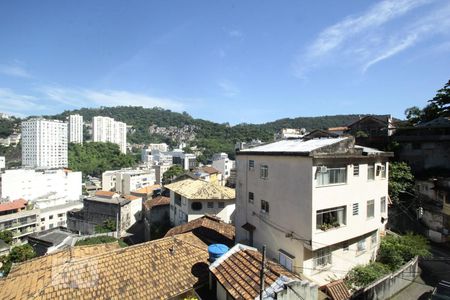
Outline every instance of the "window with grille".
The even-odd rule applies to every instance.
[[[357,252],[364,252],[366,249],[366,239],[365,238],[361,239],[359,242],[358,240],[357,247]]]
[[[374,180],[375,178],[375,168],[374,164],[369,164],[368,167],[368,180]]]
[[[249,170],[254,170],[254,162],[255,164],[254,160],[249,160],[248,167],[249,165]]]
[[[249,192],[248,195],[248,202],[250,203],[254,203],[254,194],[253,192]]]
[[[314,268],[323,267],[327,266],[332,264],[332,254],[329,248],[327,246],[326,248],[320,249],[315,252],[314,264]]]
[[[261,165],[260,170],[260,178],[265,179],[269,178],[268,177],[268,166],[266,165]]]
[[[279,250],[279,264],[283,266],[290,271],[293,271],[293,262],[294,258],[293,256],[288,254],[282,250]]]
[[[359,164],[354,164],[353,167],[353,175],[355,176],[359,176]]]
[[[264,213],[268,214],[269,212],[269,203],[265,200],[261,200],[261,212]]]
[[[352,212],[353,216],[355,216],[359,214],[359,203],[354,203],[352,206]]]
[[[320,229],[325,230],[329,229],[333,227],[338,227],[346,224],[346,208],[347,207],[344,206],[340,207],[332,208],[330,209],[318,210],[316,214],[316,229]]]

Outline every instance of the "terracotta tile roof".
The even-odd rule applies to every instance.
[[[222,243],[230,246],[234,245],[235,235],[235,227],[232,225],[224,222],[217,218],[212,216],[207,215],[200,218],[191,221],[185,224],[180,225],[173,228],[168,231],[165,236],[166,237],[188,232],[192,232],[199,238],[203,241],[208,244],[215,243]]]
[[[332,300],[345,300],[349,299],[351,295],[350,294],[343,280],[342,279],[330,283],[326,285],[324,289],[326,294],[330,296]]]
[[[262,259],[262,255],[254,248],[249,247],[238,244],[228,252],[212,264],[209,269],[216,278],[234,299],[254,299],[259,296],[259,278]],[[267,261],[265,276],[265,287],[269,287],[277,281],[281,276],[285,276],[290,279],[295,280],[301,280],[300,276],[289,271],[280,265],[271,261]]]
[[[0,204],[0,212],[12,210],[24,209],[26,207],[27,203],[27,201],[21,198],[21,199],[14,200],[10,202]]]
[[[344,126],[345,127],[331,127],[326,130],[330,131],[343,131],[348,129],[348,128]]]
[[[153,193],[154,190],[159,189],[162,187],[158,184],[153,184],[155,185],[148,186],[138,189],[134,191],[133,192],[133,193],[137,193],[148,194]]]
[[[100,190],[95,192],[95,196],[104,197],[112,197],[117,193],[110,191],[108,191]]]
[[[41,257],[22,263],[18,269],[15,265],[12,271],[0,284],[1,290],[0,299],[168,299],[184,293],[199,285],[206,283],[208,279],[208,254],[206,246],[192,234],[188,233],[174,238],[165,238],[145,243],[101,253],[91,256],[74,259],[62,254],[60,261],[53,255]]]
[[[145,201],[144,206],[147,210],[149,210],[153,207],[165,205],[170,205],[170,198],[168,197],[163,196],[159,196],[152,199]]]
[[[204,166],[200,168],[201,171],[202,169],[202,171],[211,175],[212,174],[218,174],[219,172],[218,170],[213,167],[209,166]]]
[[[129,201],[141,199],[143,198],[137,196],[131,195],[124,195],[123,198],[127,200],[131,200]]]
[[[166,188],[175,192],[189,199],[207,200],[210,199],[235,200],[235,190],[227,187],[222,186],[212,183],[201,180],[188,179],[178,181],[165,186]]]

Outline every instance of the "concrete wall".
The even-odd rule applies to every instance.
[[[412,282],[420,273],[418,265],[418,258],[416,257],[402,267],[399,271],[390,274],[380,279],[367,287],[360,290],[356,292],[352,295],[351,299],[388,299],[405,288],[412,283]]]

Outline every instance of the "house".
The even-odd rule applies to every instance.
[[[72,233],[61,227],[58,227],[34,233],[28,236],[28,244],[32,246],[37,255],[40,256],[52,253],[59,250],[70,247],[74,239],[77,235]]]
[[[384,148],[388,145],[390,141],[390,137],[395,133],[396,129],[396,122],[400,120],[393,119],[391,115],[366,115],[368,116],[361,117],[357,120],[347,126],[348,128],[344,133],[352,135],[356,137],[356,142],[361,145],[372,147]]]
[[[86,197],[83,201],[83,209],[70,211],[67,216],[67,226],[69,230],[83,234],[91,234],[95,233],[95,227],[98,225],[102,226],[106,221],[110,221],[114,222],[119,230],[119,234],[123,234],[140,219],[142,207],[142,198],[134,196],[126,196],[122,197],[116,193],[108,191],[97,191],[94,197]]]
[[[225,153],[220,153],[220,155],[217,155],[213,156],[212,167],[213,167],[219,171],[222,175],[223,179],[223,184],[224,186],[227,180],[231,175],[231,170],[235,169],[235,161],[228,158],[228,155]]]
[[[172,228],[166,233],[166,237],[184,233],[191,232],[200,239],[206,244],[209,245],[218,243],[220,244],[224,244],[228,246],[233,246],[235,242],[235,227],[232,225],[224,222],[218,218],[210,215],[206,215],[202,217],[189,222]]]
[[[192,173],[196,178],[216,184],[220,184],[223,185],[223,177],[221,173],[216,168],[209,166],[201,166],[203,167],[199,167],[192,171]]]
[[[192,234],[188,233],[119,249],[117,243],[76,247],[33,259],[14,265],[6,278],[0,281],[1,299],[127,299],[183,299],[196,295],[195,291],[208,283],[209,272],[208,267],[208,253],[206,245]]]
[[[8,203],[4,204],[0,204],[0,210],[6,206],[8,206],[6,210],[12,213],[1,215],[0,218],[0,231],[7,230],[12,231],[13,235],[13,239],[12,244],[17,245],[25,243],[27,240],[27,236],[34,232],[38,230],[39,219],[40,209],[28,209],[11,210],[11,205]]]
[[[450,170],[450,117],[441,117],[431,121],[419,124],[413,127],[402,128],[397,131],[393,138],[401,147],[396,153],[401,161],[405,161],[410,165],[412,170],[416,175],[425,173],[431,169],[443,169]]]
[[[48,229],[56,228],[61,227],[67,227],[67,213],[75,209],[83,209],[83,201],[69,201],[71,202],[66,202],[56,205],[47,206],[42,208],[37,205],[35,205],[36,208],[40,208],[38,227],[37,229],[40,231],[44,231]]]
[[[212,288],[215,293],[218,300],[238,299],[253,300],[260,299],[260,272],[262,264],[262,255],[255,248],[247,246],[241,244],[237,244],[227,252],[211,264],[209,268],[212,278]],[[281,300],[296,299],[306,299],[310,300],[319,299],[326,299],[326,296],[318,290],[318,285],[314,284],[297,274],[288,270],[276,262],[270,261],[266,261],[265,265],[263,293],[263,299],[277,299]]]
[[[346,275],[341,271],[349,270],[357,264],[365,264],[374,259],[379,245],[379,236],[384,232],[387,215],[388,183],[388,160],[393,154],[355,145],[353,137],[340,137],[303,140],[285,140],[237,152],[237,194],[235,220],[237,242],[259,247],[266,244],[268,257],[275,259],[291,271],[300,272],[322,285]]]
[[[206,214],[215,215],[228,223],[232,222],[235,208],[235,193],[234,189],[222,186],[201,180],[188,178],[183,180],[175,182],[165,186],[170,192],[170,217],[171,223],[175,226],[186,223],[190,221],[201,217]]]
[[[151,227],[153,226],[168,227],[170,224],[170,197],[158,196],[157,197],[144,201],[144,240],[148,241],[152,239],[151,232]]]
[[[102,175],[102,190],[109,191],[114,191],[120,194],[128,195],[132,192],[145,187],[150,186],[155,184],[155,171],[152,169],[141,169],[137,170],[125,169],[120,170],[110,171],[105,171]]]

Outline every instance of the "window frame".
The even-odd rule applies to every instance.
[[[265,180],[268,179],[268,165],[264,165],[266,164],[260,166],[260,178]]]
[[[316,212],[316,230],[325,230],[323,229],[322,229],[325,224],[327,224],[327,226],[331,226],[330,228],[326,229],[327,230],[334,227],[334,228],[338,228],[342,226],[345,226],[347,222],[347,206],[338,206],[340,207],[335,207],[326,209],[318,210]],[[324,218],[325,213],[326,214],[330,214],[331,213],[336,213],[336,216],[326,216],[326,218]],[[342,220],[339,220],[339,212],[340,212],[343,211]],[[329,222],[325,222],[326,221],[324,220],[328,218],[331,220]],[[333,225],[337,222],[340,224],[337,226]]]
[[[374,181],[375,179],[375,164],[368,164],[367,169],[367,180],[370,181]]]
[[[369,219],[373,219],[375,216],[375,200],[373,199],[367,201],[366,212],[366,218]],[[372,214],[370,217],[369,213],[371,210]],[[369,211],[369,207],[372,206],[372,207]]]
[[[225,202],[223,201],[219,201],[218,204],[218,208],[225,208]]]
[[[278,260],[279,264],[286,268],[287,270],[292,271],[293,271],[294,267],[294,259],[296,258],[285,251],[281,249],[279,249],[278,254],[279,252]]]
[[[261,199],[261,213],[265,214],[269,214],[270,210],[270,205],[268,201]]]
[[[207,204],[207,208],[210,209],[214,209],[214,202],[212,201],[208,201]]]
[[[326,268],[328,266],[332,266],[332,252],[330,248],[329,247],[325,247],[325,248],[318,249],[318,250],[314,252],[313,265],[314,269]]]
[[[363,238],[357,242],[357,254],[361,254],[366,252],[367,251],[366,242],[366,238]]]
[[[254,203],[254,193],[252,192],[248,192],[248,202],[252,204]]]
[[[386,196],[384,196],[380,198],[380,213],[385,214],[387,211]]]
[[[323,166],[317,166],[316,186],[320,187],[338,185],[342,185],[347,184],[348,179],[347,172],[347,166],[341,167],[327,167],[327,171],[325,172],[321,172],[320,169]],[[330,171],[334,172],[336,171],[338,170],[341,172],[336,172],[338,174],[330,174]],[[342,177],[341,173],[344,174],[343,177],[343,181],[339,181],[342,180],[341,175]],[[326,174],[326,178],[324,174]],[[332,179],[334,180],[330,180],[330,178]]]
[[[248,163],[248,169],[251,171],[253,171],[255,166],[255,161],[253,160],[249,160]]]
[[[190,208],[192,211],[196,211],[196,212],[204,210],[203,209],[203,203],[199,201],[193,201],[195,202],[191,202]],[[199,205],[200,208],[198,209],[194,208],[194,204],[195,206]]]

